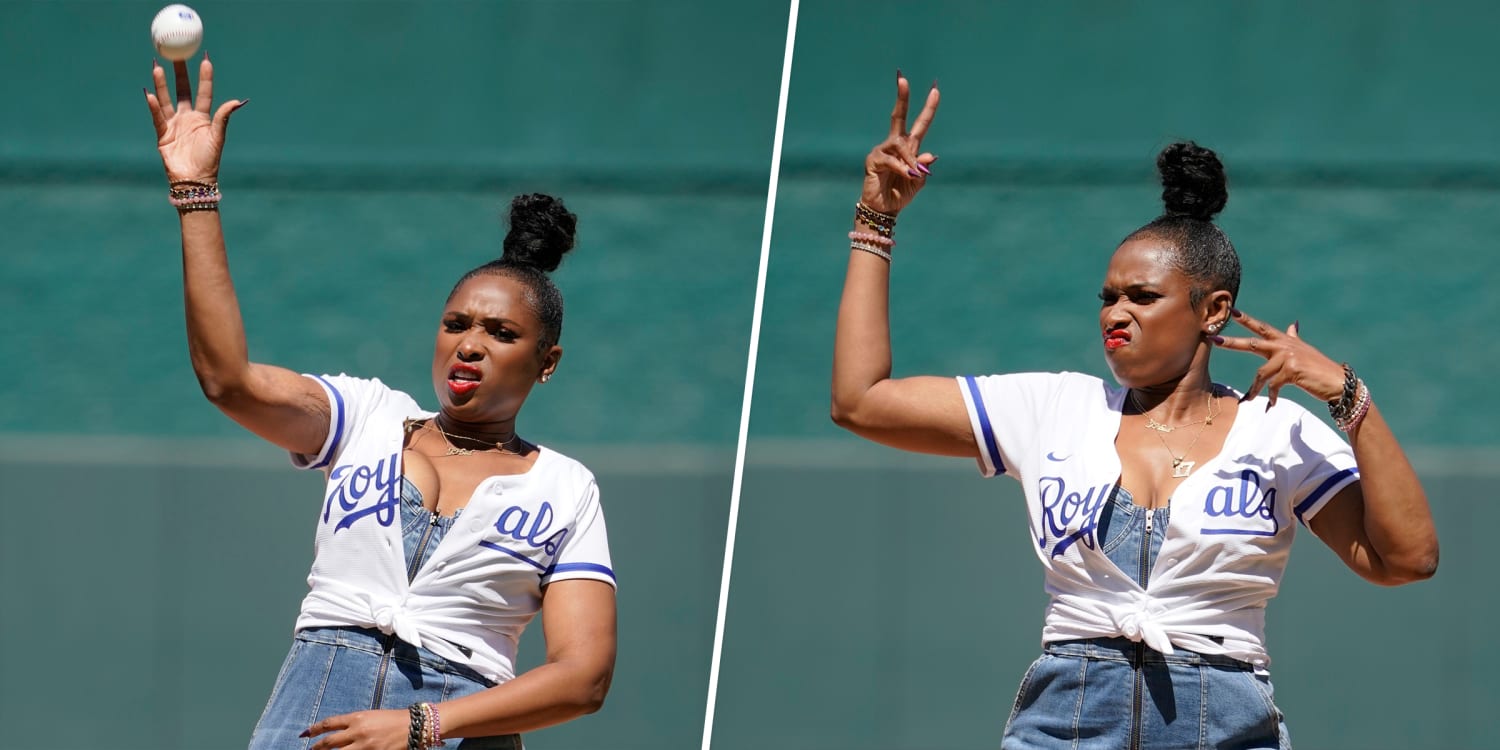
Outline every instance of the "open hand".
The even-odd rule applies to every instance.
[[[409,710],[368,710],[326,718],[311,726],[302,736],[313,737],[326,734],[310,750],[331,750],[335,748],[348,748],[352,750],[407,750],[411,719]]]
[[[205,53],[200,65],[199,92],[194,102],[186,61],[174,62],[176,101],[174,106],[168,92],[165,70],[153,59],[152,70],[154,89],[144,91],[158,139],[158,146],[169,181],[196,181],[212,183],[217,181],[220,159],[230,115],[244,105],[246,101],[232,100],[221,105],[211,118],[213,67]]]
[[[1290,384],[1300,387],[1316,398],[1325,401],[1337,400],[1343,393],[1345,376],[1343,366],[1329,358],[1300,338],[1299,324],[1294,322],[1285,332],[1235,309],[1231,318],[1257,336],[1253,337],[1214,337],[1214,342],[1221,348],[1250,352],[1266,358],[1266,363],[1260,367],[1242,400],[1253,399],[1263,387],[1267,389],[1268,408],[1276,402],[1280,388]]]
[[[877,211],[893,215],[909,204],[924,184],[929,171],[928,166],[938,158],[933,154],[920,152],[921,143],[937,111],[940,95],[935,83],[928,93],[925,104],[908,131],[907,123],[910,88],[907,80],[897,72],[897,99],[892,113],[888,137],[871,151],[865,161],[865,175],[861,200],[867,206]]]

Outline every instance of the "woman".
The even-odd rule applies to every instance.
[[[295,465],[324,470],[329,483],[318,514],[315,556],[292,647],[250,743],[252,748],[347,748],[391,750],[439,746],[444,738],[472,738],[457,744],[465,748],[520,748],[519,733],[555,724],[598,709],[608,689],[616,652],[614,581],[594,477],[579,463],[518,436],[517,415],[534,384],[549,380],[561,357],[562,298],[547,276],[572,246],[575,217],[556,200],[538,195],[516,198],[502,258],[468,272],[456,283],[442,310],[431,369],[439,410],[431,413],[379,381],[340,376],[306,376],[251,360],[229,273],[218,209],[217,173],[228,120],[244,103],[227,101],[210,117],[213,69],[205,54],[194,104],[185,63],[175,63],[177,105],[169,104],[165,70],[153,63],[154,91],[145,91],[181,224],[188,337],[193,367],[206,396],[227,415],[259,436],[291,452]],[[540,610],[547,647],[546,663],[517,677],[513,670],[521,629]]]
[[[1119,387],[1078,373],[1027,373],[981,377],[892,379],[887,311],[888,286],[896,217],[924,186],[935,157],[920,148],[940,101],[935,87],[908,132],[908,83],[900,75],[889,135],[866,159],[835,343],[832,408],[834,422],[866,438],[909,451],[976,458],[984,475],[1009,474],[1024,487],[1032,536],[1050,597],[1043,634],[1044,652],[1024,677],[1002,740],[1003,748],[1273,748],[1290,746],[1282,716],[1274,706],[1263,632],[1265,603],[1276,593],[1297,521],[1307,526],[1357,574],[1381,585],[1395,585],[1430,577],[1437,566],[1438,544],[1426,497],[1399,444],[1356,375],[1301,339],[1296,322],[1283,332],[1235,309],[1241,267],[1229,240],[1211,220],[1228,200],[1223,169],[1214,153],[1190,143],[1172,144],[1159,157],[1166,211],[1121,242],[1104,273],[1099,322],[1104,358]],[[1216,347],[1255,354],[1265,359],[1245,394],[1212,381],[1209,360]],[[1349,443],[1302,407],[1277,397],[1289,385],[1328,402]],[[1255,335],[1231,338],[1218,335],[1231,320]]]

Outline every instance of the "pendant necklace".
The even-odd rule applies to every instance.
[[[1208,394],[1208,412],[1206,418],[1172,427],[1156,421],[1143,407],[1132,389],[1130,398],[1140,413],[1147,416],[1148,421],[1145,427],[1156,433],[1172,460],[1172,478],[1184,478],[1189,476],[1197,462],[1185,460],[1203,433],[1217,415],[1213,389]],[[1197,424],[1201,424],[1192,441],[1180,456],[1174,453],[1165,439],[1165,434],[1178,429],[1191,426]]]

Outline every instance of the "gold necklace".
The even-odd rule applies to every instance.
[[[469,456],[481,451],[495,450],[504,454],[521,455],[518,448],[524,442],[519,439],[518,434],[514,433],[506,440],[475,449],[461,448],[454,444],[453,440],[465,440],[477,443],[485,442],[476,438],[448,433],[438,424],[437,417],[426,421],[444,437],[447,448],[443,456]],[[408,420],[408,430],[415,429],[419,422],[418,420]],[[518,447],[510,447],[514,444]]]
[[[1211,390],[1208,395],[1208,414],[1205,419],[1179,425],[1175,429],[1154,421],[1141,406],[1133,391],[1129,395],[1139,411],[1148,417],[1147,428],[1155,432],[1172,460],[1173,478],[1184,478],[1190,475],[1197,462],[1184,460],[1189,455],[1203,433],[1217,415],[1214,397],[1215,391]],[[1166,442],[1164,433],[1180,428],[1202,423],[1187,449],[1180,456],[1175,454]]]
[[[1163,433],[1169,433],[1175,430],[1201,423],[1211,425],[1213,420],[1217,415],[1214,409],[1214,402],[1213,397],[1216,393],[1216,389],[1208,391],[1208,415],[1203,419],[1172,426],[1156,421],[1149,412],[1141,403],[1133,390],[1129,391],[1129,395],[1138,412],[1147,417],[1146,428]]]

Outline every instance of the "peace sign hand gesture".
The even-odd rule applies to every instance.
[[[1253,399],[1263,387],[1268,391],[1268,408],[1276,403],[1280,389],[1288,384],[1298,386],[1319,400],[1333,401],[1343,394],[1345,376],[1343,367],[1300,338],[1300,324],[1295,322],[1284,332],[1238,310],[1232,310],[1232,318],[1253,333],[1256,337],[1214,337],[1214,342],[1222,348],[1255,353],[1268,360],[1257,371],[1255,377],[1242,400]]]
[[[174,62],[176,101],[175,107],[170,102],[165,71],[153,58],[153,90],[143,90],[158,138],[158,147],[170,182],[187,181],[216,183],[229,117],[247,102],[233,99],[221,105],[211,118],[213,67],[205,53],[200,65],[199,92],[195,103],[192,97],[190,79],[185,61]]]
[[[865,161],[865,175],[861,200],[866,206],[879,212],[894,215],[912,201],[930,173],[928,166],[938,158],[930,153],[920,153],[921,143],[937,111],[940,95],[935,83],[928,93],[925,104],[908,131],[906,126],[910,89],[908,81],[897,71],[897,99],[892,113],[888,137],[871,151]]]

